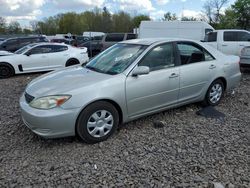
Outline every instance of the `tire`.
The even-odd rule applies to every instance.
[[[117,129],[119,122],[119,115],[117,109],[111,104],[107,102],[103,101],[99,101],[91,104],[84,109],[80,114],[77,121],[76,128],[76,133],[78,137],[87,143],[92,144],[100,142],[105,140],[109,138]]]
[[[218,105],[222,98],[224,94],[225,88],[224,83],[219,79],[212,82],[212,83],[209,87],[204,100],[203,103],[204,106],[210,106],[208,105],[214,106]]]
[[[65,67],[66,65],[66,67],[79,64],[81,63],[76,59],[69,59],[66,63]]]
[[[15,73],[14,68],[10,65],[6,63],[0,63],[0,78],[8,78],[14,75]]]

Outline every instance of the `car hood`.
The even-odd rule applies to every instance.
[[[112,75],[104,74],[92,71],[81,66],[76,66],[68,68],[67,68],[52,72],[39,77],[34,80],[27,86],[26,91],[29,94],[35,97],[39,97],[51,95],[64,94],[71,94],[75,91],[81,88],[85,87],[94,86],[113,77]]]
[[[0,49],[0,56],[4,56],[13,55],[14,53],[6,51],[1,51]]]

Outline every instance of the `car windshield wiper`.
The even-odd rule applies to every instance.
[[[102,73],[106,73],[103,71],[101,71],[101,70],[91,66],[85,66],[85,68],[98,72]]]

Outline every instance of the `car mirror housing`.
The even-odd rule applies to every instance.
[[[150,70],[148,66],[139,66],[135,68],[132,73],[132,76],[137,76],[142,75],[149,74]]]

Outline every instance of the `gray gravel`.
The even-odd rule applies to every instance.
[[[117,133],[107,141],[93,145],[88,145],[79,141],[75,138],[69,138],[49,140],[42,139],[31,132],[22,122],[20,117],[18,100],[26,85],[31,79],[40,75],[38,74],[16,76],[10,79],[0,80],[0,187],[56,187],[133,187],[205,187],[209,188],[216,187],[233,187],[250,188],[250,81],[250,74],[244,74],[242,82],[233,95],[227,94],[222,102],[216,109],[227,115],[224,122],[213,119],[207,119],[195,114],[201,107],[197,104],[190,105],[151,116],[123,125]],[[165,126],[156,128],[152,125],[154,121],[163,121]]]

